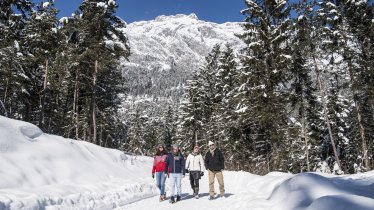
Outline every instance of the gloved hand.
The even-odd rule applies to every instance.
[[[155,176],[153,172],[152,174],[152,178],[154,179],[154,175]]]
[[[189,173],[189,170],[187,169],[185,169],[185,173]]]
[[[200,173],[200,176],[204,176],[204,172],[202,170]]]

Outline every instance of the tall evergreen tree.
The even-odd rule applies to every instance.
[[[26,74],[25,61],[25,55],[22,51],[22,46],[20,43],[21,38],[25,35],[24,30],[28,17],[32,9],[32,2],[28,0],[5,0],[0,2],[0,96],[0,108],[0,113],[3,113],[7,116],[22,119],[27,111],[25,104],[29,103],[28,98],[30,93],[27,84],[30,79]],[[19,11],[16,14],[15,10]]]
[[[319,114],[320,110],[320,106],[317,101],[316,93],[316,89],[311,75],[313,70],[309,64],[308,59],[310,59],[310,51],[311,35],[314,29],[313,16],[313,8],[314,4],[307,2],[300,2],[294,6],[298,16],[293,25],[294,33],[291,41],[292,49],[293,65],[291,69],[290,80],[291,78],[289,93],[289,102],[293,111],[290,115],[292,119],[289,123],[289,129],[288,133],[290,137],[286,144],[291,145],[288,147],[289,159],[289,170],[296,172],[307,171],[311,171],[314,163],[319,162],[318,146],[320,142],[322,130],[319,126],[321,123]]]
[[[79,119],[78,115],[83,116],[82,130],[84,139],[100,144],[101,139],[98,139],[98,126],[104,126],[103,133],[99,136],[105,136],[110,134],[110,127],[121,122],[109,120],[108,116],[115,115],[118,106],[120,102],[118,94],[124,91],[124,81],[119,68],[119,62],[121,58],[127,58],[129,55],[129,47],[127,44],[127,38],[122,29],[125,27],[125,22],[115,15],[116,8],[119,6],[113,1],[105,1],[89,0],[82,3],[74,17],[71,28],[77,27],[76,31],[73,31],[71,36],[75,36],[78,44],[76,45],[78,54],[76,62],[76,81],[74,110],[77,119]]]
[[[30,103],[26,104],[27,110],[25,114],[25,121],[34,122],[41,128],[44,130],[49,130],[47,124],[53,124],[54,122],[53,116],[54,108],[57,106],[52,99],[48,101],[48,110],[46,110],[46,99],[51,99],[52,97],[49,87],[49,71],[54,61],[59,40],[57,15],[58,11],[54,6],[53,0],[45,3],[40,3],[37,7],[31,14],[24,31],[24,36],[21,43],[22,43],[24,54],[28,56],[25,60],[26,64],[26,75],[31,79],[28,81],[30,93],[28,96]]]
[[[240,113],[239,119],[243,129],[247,133],[245,138],[254,138],[244,140],[249,142],[253,142],[253,151],[259,155],[254,158],[256,162],[261,162],[268,171],[271,171],[274,167],[278,169],[284,167],[283,161],[285,158],[282,152],[282,139],[285,138],[284,133],[287,117],[285,100],[286,96],[285,85],[288,79],[290,64],[292,64],[292,57],[290,54],[289,45],[287,41],[290,36],[290,26],[289,13],[290,9],[286,1],[246,1],[247,7],[249,7],[241,12],[247,16],[244,28],[245,32],[241,37],[246,44],[245,55],[243,59],[243,67],[240,79],[241,84],[239,90],[240,97],[238,97],[239,102],[238,113]]]

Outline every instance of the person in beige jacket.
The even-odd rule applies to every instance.
[[[197,199],[199,198],[199,180],[204,174],[205,169],[204,162],[203,158],[199,151],[199,147],[197,144],[194,148],[192,153],[188,155],[185,166],[186,166],[186,172],[189,172],[190,176],[190,181],[193,192],[194,197]]]

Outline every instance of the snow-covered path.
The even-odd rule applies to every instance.
[[[171,204],[167,201],[159,202],[157,196],[138,201],[118,208],[116,210],[160,209],[165,210],[171,209],[188,210],[207,210],[211,209],[220,210],[240,209],[263,210],[370,210],[374,210],[374,173],[370,172],[365,174],[342,176],[337,176],[313,173],[305,173],[296,175],[274,172],[264,176],[253,175],[245,172],[236,172],[224,171],[227,198],[218,198],[212,201],[208,200],[208,181],[205,175],[201,181],[201,196],[198,200],[192,197],[188,177],[184,178],[183,183],[183,192],[182,201],[175,204]],[[216,190],[218,190],[218,184],[216,183]]]
[[[259,180],[260,176],[258,176],[243,172],[236,172],[224,171],[224,177],[226,192],[226,198],[218,198],[212,201],[208,200],[209,195],[208,184],[208,177],[205,175],[200,182],[200,198],[198,199],[193,198],[188,175],[182,180],[182,201],[171,205],[168,200],[159,203],[158,196],[157,196],[139,201],[116,209],[117,210],[128,210],[151,209],[159,209],[166,210],[170,209],[191,210],[207,210],[214,209],[218,210],[243,209],[245,203],[250,203],[251,208],[255,207],[261,209],[268,209],[271,204],[270,202],[266,202],[266,198],[270,195],[274,186],[278,184],[289,177],[288,175],[277,173],[268,174],[267,179],[263,179],[264,183]],[[217,193],[218,191],[218,183],[215,181],[215,187]],[[167,179],[167,190],[169,183]]]
[[[182,181],[182,191],[183,189],[182,197],[182,201],[174,204],[170,204],[168,200],[163,201],[159,203],[158,196],[139,201],[123,207],[116,209],[119,210],[128,210],[151,209],[161,209],[165,210],[172,209],[195,209],[200,209],[204,210],[213,209],[235,209],[229,206],[231,205],[237,196],[234,194],[238,192],[237,186],[233,186],[233,181],[225,180],[227,185],[226,190],[228,194],[227,198],[223,199],[219,198],[213,201],[208,201],[208,183],[207,176],[204,176],[201,181],[200,185],[200,199],[196,199],[191,195],[192,191],[190,187],[189,182],[188,175]],[[167,180],[167,185],[169,184],[169,180]],[[168,190],[168,195],[170,194]]]

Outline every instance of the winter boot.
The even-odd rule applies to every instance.
[[[177,200],[177,202],[181,200],[181,198],[178,194],[177,197],[176,202]]]
[[[174,203],[176,202],[174,196],[171,196],[170,201],[169,202],[173,204]]]
[[[163,195],[160,195],[159,201],[162,202],[163,200]]]
[[[166,191],[163,195],[163,200],[166,200]]]
[[[199,193],[198,195],[199,189],[197,186],[195,189],[194,187],[194,195],[197,200],[199,197]]]
[[[213,196],[209,196],[208,200],[209,199],[210,200],[214,200],[216,198]]]

